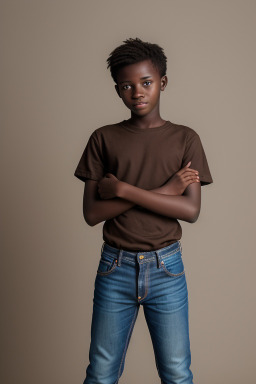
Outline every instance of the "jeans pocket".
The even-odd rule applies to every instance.
[[[100,275],[108,275],[112,273],[113,273],[117,266],[117,260],[116,255],[112,254],[109,253],[103,250],[102,254],[101,252],[101,257],[98,265],[97,274]]]
[[[174,254],[166,255],[163,256],[161,262],[161,266],[167,275],[174,277],[177,277],[185,274],[184,263],[183,265],[182,254],[180,247]]]

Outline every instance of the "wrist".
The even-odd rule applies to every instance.
[[[156,188],[150,191],[166,195],[177,195],[177,193],[174,188],[171,188],[171,186],[165,186],[165,185],[158,188]]]
[[[168,190],[165,186],[161,186],[161,187],[156,188],[150,191],[157,193],[164,194],[168,195]]]
[[[116,197],[123,198],[125,198],[125,191],[127,183],[122,181],[119,181],[117,184],[117,188]]]

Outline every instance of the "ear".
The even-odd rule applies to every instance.
[[[161,80],[161,91],[165,91],[164,90],[166,87],[168,83],[168,79],[166,75],[162,77]]]
[[[115,89],[119,97],[121,98],[119,91],[118,85],[116,83],[115,85]]]

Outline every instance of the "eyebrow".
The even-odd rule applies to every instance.
[[[141,77],[140,80],[145,79],[152,77],[153,76],[143,76],[145,77]],[[120,84],[128,82],[131,82],[128,80],[126,81],[124,81],[120,82]]]

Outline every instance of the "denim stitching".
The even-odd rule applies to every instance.
[[[174,277],[183,275],[185,273],[185,269],[182,270],[184,271],[178,274],[174,274],[168,271],[165,265],[166,264],[161,264],[162,267],[167,274],[171,276],[175,276]]]
[[[180,245],[181,246],[177,248],[166,254],[161,255],[161,259],[163,259],[172,255],[180,251],[182,256],[182,250],[180,241],[178,241]],[[132,260],[127,256],[122,255],[122,260],[124,260],[133,265],[137,264],[136,263],[136,259]],[[118,258],[116,254],[109,253],[108,250],[104,249],[106,250],[104,251],[108,256],[113,258],[114,259]],[[155,260],[155,256],[152,257],[147,259],[141,262],[144,263],[150,262]],[[116,249],[110,246],[108,247],[111,247],[112,249]],[[103,244],[102,248],[104,246],[104,242]],[[102,251],[101,255],[103,253]]]
[[[119,257],[117,259],[117,263],[118,267],[121,267],[123,254],[123,250],[121,248],[120,250],[117,257]]]
[[[104,261],[103,259],[99,261],[102,262],[108,265],[112,265],[112,262],[105,260]]]
[[[115,259],[119,256],[116,254],[110,253],[106,250],[104,250],[104,254],[105,254],[114,259]]]
[[[176,252],[180,249],[182,249],[181,247],[181,243],[178,239],[179,246],[175,249],[167,253],[168,254],[163,254],[162,257],[165,256],[170,255]],[[145,253],[154,252],[158,252],[161,250],[153,251],[145,251],[131,252],[124,250],[123,251],[125,252],[133,256],[134,256],[134,253]],[[121,251],[120,250],[120,249],[115,248],[111,246],[104,242],[102,246],[102,249],[105,243],[106,245],[114,250],[114,254],[116,257],[116,253]],[[108,249],[105,249],[105,252],[108,252]],[[163,248],[164,249],[168,247]],[[123,257],[125,257],[124,255]]]
[[[107,275],[113,272],[114,272],[115,268],[116,270],[117,265],[115,262],[113,266],[109,271],[101,272],[103,271],[97,271],[97,274],[105,276],[103,275]]]
[[[144,297],[143,297],[140,299],[139,300],[140,303],[147,295],[148,291],[148,286],[147,282],[148,283],[149,267],[147,266],[146,272],[145,285],[146,288]]]
[[[177,248],[174,250],[166,254],[161,255],[162,258],[165,258],[179,252],[180,250],[179,246],[178,248]]]
[[[131,259],[124,256],[123,255],[122,259],[133,264],[137,263],[135,262],[136,259],[133,260],[135,261],[132,260]],[[141,264],[149,262],[155,261],[155,257],[151,257],[153,258],[144,259],[146,260],[141,261]],[[173,254],[167,254],[163,256],[162,255],[162,259],[172,255]],[[176,251],[175,253],[177,253]]]
[[[129,342],[132,332],[133,327],[138,313],[138,308],[140,307],[136,307],[136,308],[132,322],[128,333],[126,342],[121,361],[118,373],[118,377],[116,382],[114,383],[116,384],[118,383],[120,376],[122,364],[124,359],[125,355]]]
[[[133,265],[137,264],[136,263],[135,259],[134,261],[130,259],[123,256],[122,259],[123,260],[124,260]]]
[[[157,250],[149,251],[145,251],[141,250],[137,251],[130,251],[130,252],[127,250],[122,250],[128,253],[129,254],[135,255],[133,254],[136,253],[141,253],[139,252],[143,253],[156,252],[160,252],[158,251],[164,250],[170,246],[171,245],[169,245],[165,247]],[[106,244],[106,246],[111,248],[116,252],[121,250],[110,245],[104,241],[103,245]],[[181,247],[181,243],[180,240],[177,240],[177,241]],[[172,245],[175,243],[170,244]]]
[[[181,255],[182,253],[182,247],[181,242],[182,241],[178,240],[180,245]]]

